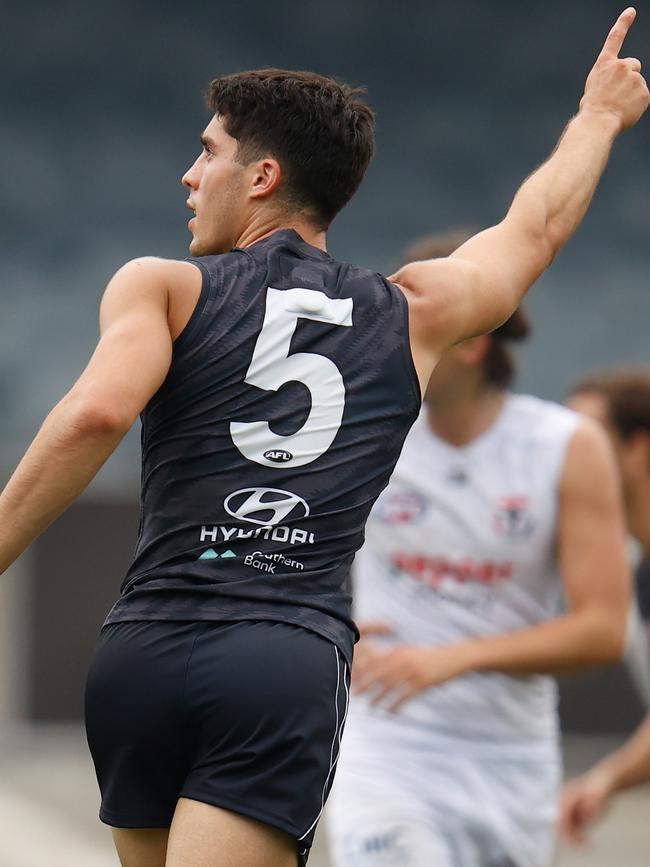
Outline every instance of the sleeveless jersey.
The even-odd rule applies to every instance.
[[[388,488],[379,498],[366,526],[367,540],[354,565],[355,615],[359,621],[382,621],[392,625],[397,643],[444,645],[476,636],[488,636],[531,627],[561,613],[564,599],[555,550],[559,483],[568,444],[580,420],[576,414],[558,405],[527,396],[508,396],[499,417],[489,430],[464,447],[455,448],[432,433],[423,410],[409,437]],[[347,730],[355,728],[355,716],[367,714],[415,723],[429,739],[434,732],[486,746],[547,743],[553,751],[557,733],[555,681],[549,676],[509,676],[498,673],[472,673],[428,690],[405,703],[396,717],[357,699],[353,701]]]
[[[378,274],[336,261],[326,253],[305,243],[293,230],[282,230],[246,249],[190,260],[203,271],[201,297],[187,326],[175,342],[168,377],[142,413],[142,462],[141,527],[134,560],[106,622],[130,620],[279,620],[311,629],[336,643],[349,660],[356,631],[350,615],[350,598],[345,587],[353,557],[363,540],[364,525],[374,500],[386,485],[420,405],[419,388],[408,342],[408,307],[401,291]]]

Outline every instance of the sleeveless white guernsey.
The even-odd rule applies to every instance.
[[[355,614],[357,622],[386,621],[395,631],[387,643],[440,645],[527,628],[560,614],[564,595],[556,560],[558,487],[569,442],[579,423],[579,416],[563,407],[529,396],[509,395],[497,420],[486,432],[462,448],[453,447],[431,432],[424,410],[409,435],[389,485],[376,503],[366,526],[366,544],[356,557],[354,573]],[[459,739],[476,749],[550,758],[557,750],[557,694],[553,678],[546,676],[512,676],[496,673],[472,673],[426,691],[404,705],[396,715],[370,705],[358,696],[352,703],[347,729],[362,733],[365,719],[376,735],[383,719],[390,730],[401,727],[407,741],[440,737],[452,743]]]

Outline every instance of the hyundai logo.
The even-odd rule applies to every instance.
[[[224,500],[224,509],[234,518],[264,526],[275,525],[289,519],[299,520],[308,516],[310,512],[307,502],[296,494],[284,490],[269,488],[248,488],[233,492]]]
[[[293,458],[293,454],[290,452],[285,450],[281,450],[269,450],[264,453],[263,457],[272,462],[277,463],[281,463],[291,461]]]

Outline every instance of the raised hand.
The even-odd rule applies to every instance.
[[[580,104],[580,110],[602,113],[610,116],[617,121],[619,133],[634,125],[645,112],[650,102],[650,94],[645,80],[641,74],[642,63],[636,58],[620,58],[619,56],[628,32],[636,17],[636,10],[630,6],[621,14],[609,33],[601,51],[586,81],[584,94]]]

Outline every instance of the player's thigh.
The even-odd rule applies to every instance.
[[[181,798],[178,803],[171,826],[167,851],[166,867],[297,867],[296,840],[286,833],[256,820],[201,802]]]
[[[559,761],[534,762],[502,759],[476,763],[475,773],[468,779],[466,807],[468,823],[475,829],[478,843],[493,855],[488,862],[489,867],[550,867],[554,859],[557,801],[561,776],[561,767]],[[462,763],[457,762],[454,771],[457,778],[463,774]],[[476,803],[486,805],[477,818]],[[474,808],[471,814],[470,797]]]
[[[429,867],[458,867],[450,852],[446,834],[436,823],[418,789],[407,779],[400,779],[395,766],[390,772],[379,763],[375,765],[359,760],[348,752],[348,761],[344,761],[334,786],[326,817],[326,828],[330,851],[334,867]]]
[[[113,838],[122,867],[165,867],[169,830],[165,829],[128,829],[112,828]]]
[[[359,825],[341,824],[328,815],[326,825],[333,867],[426,867],[460,867],[449,844],[446,834],[432,823],[403,812],[403,804],[386,802],[371,815],[367,814]]]

